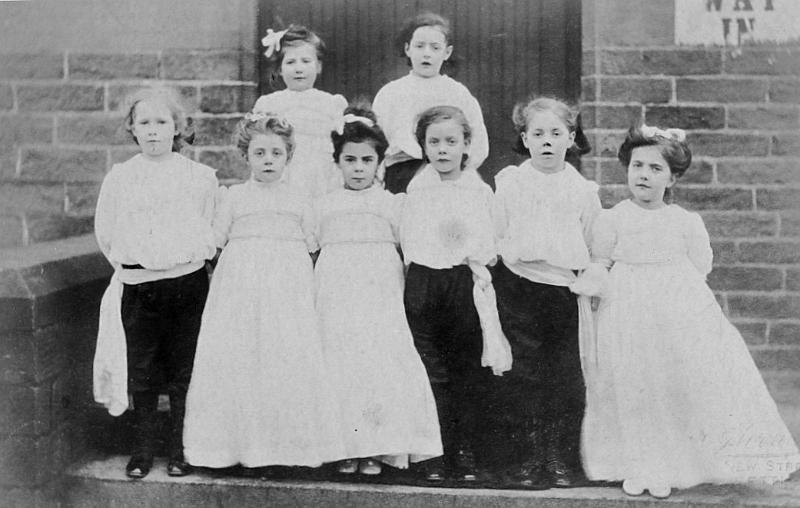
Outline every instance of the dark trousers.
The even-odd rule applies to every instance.
[[[384,177],[385,189],[394,194],[406,192],[407,186],[418,170],[424,166],[425,162],[418,159],[413,159],[400,162],[386,168]]]
[[[182,447],[181,438],[186,395],[190,381],[202,313],[209,287],[206,269],[202,268],[194,272],[177,278],[165,279],[134,285],[124,284],[121,312],[127,342],[128,388],[133,397],[137,423],[139,447],[152,448],[155,408],[159,391],[164,385],[170,398],[170,447],[176,454]]]
[[[513,462],[529,462],[541,464],[558,459],[575,468],[580,468],[580,431],[585,405],[585,389],[579,353],[577,297],[566,287],[535,283],[513,273],[501,263],[494,270],[494,282],[502,327],[512,347],[513,369],[501,378],[495,378],[493,399],[497,405],[494,411],[500,416],[499,431],[512,450],[508,453]]]
[[[466,266],[459,266],[448,269],[434,269],[411,263],[406,280],[404,298],[407,317],[416,347],[426,368],[433,390],[440,422],[445,460],[451,460],[459,450],[475,452],[480,460],[482,452],[482,437],[485,431],[483,421],[485,395],[489,377],[491,373],[480,365],[482,350],[482,331],[472,295],[473,280],[471,270]]]

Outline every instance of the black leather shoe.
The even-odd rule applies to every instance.
[[[474,482],[478,480],[477,469],[474,454],[470,451],[461,449],[457,452],[453,459],[453,472],[456,479],[460,481],[469,482]]]
[[[430,459],[421,464],[425,481],[434,484],[442,483],[446,478],[443,457],[435,457],[437,458]]]
[[[126,467],[126,475],[131,478],[136,479],[144,478],[151,470],[153,463],[153,456],[148,454],[135,454],[130,459]]]
[[[185,476],[191,473],[191,467],[185,460],[182,455],[180,456],[176,456],[170,457],[167,467],[167,472],[168,476],[175,477],[180,477]]]
[[[507,475],[505,485],[509,488],[527,490],[546,490],[551,487],[551,483],[544,473],[540,465],[532,463],[524,463],[513,470]]]
[[[575,476],[572,470],[561,461],[549,461],[545,469],[551,486],[558,488],[571,488],[576,486]]]

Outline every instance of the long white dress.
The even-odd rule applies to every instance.
[[[340,189],[317,200],[318,231],[321,253],[315,268],[317,291],[316,305],[322,325],[325,356],[329,367],[330,381],[341,401],[340,423],[348,457],[375,457],[395,467],[407,467],[409,462],[415,462],[442,455],[442,447],[435,402],[424,366],[414,346],[403,305],[403,265],[396,248],[395,228],[402,198],[377,187],[359,191]]]
[[[774,482],[785,479],[800,466],[800,455],[737,329],[728,321],[704,279],[713,266],[708,234],[699,215],[672,205],[649,211],[627,200],[600,214],[594,229],[593,256],[613,262],[608,287],[603,294],[598,312],[597,341],[597,365],[586,364],[587,406],[584,422],[583,449],[587,475],[596,480],[634,480],[646,487],[665,485],[675,488],[685,488],[702,483]]]
[[[345,457],[338,421],[338,404],[329,385],[313,298],[313,267],[308,251],[317,249],[313,237],[313,215],[310,199],[285,183],[263,184],[251,181],[230,188],[220,201],[214,223],[220,245],[226,243],[213,276],[199,336],[193,374],[188,394],[184,434],[185,456],[190,464],[208,467],[286,465],[317,465]]]
[[[253,108],[254,113],[273,113],[285,117],[294,128],[295,148],[293,156],[288,165],[286,177],[290,184],[303,189],[313,197],[317,197],[342,186],[341,174],[336,167],[333,160],[333,147],[330,135],[340,124],[347,101],[342,95],[335,95],[312,88],[304,91],[282,90],[259,97]]]

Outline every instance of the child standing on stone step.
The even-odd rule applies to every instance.
[[[314,198],[341,186],[341,177],[333,162],[330,133],[339,124],[347,102],[343,96],[331,94],[313,87],[322,69],[322,63],[326,46],[318,35],[304,26],[291,24],[287,29],[275,32],[270,29],[262,41],[267,59],[279,67],[277,71],[287,88],[258,98],[253,108],[253,113],[269,113],[284,116],[293,127],[296,144],[295,152],[286,170],[286,180],[292,185],[303,189]]]
[[[488,156],[489,150],[488,136],[479,103],[464,85],[441,73],[442,65],[451,58],[453,50],[450,23],[444,17],[431,13],[423,13],[406,23],[401,31],[403,51],[412,68],[408,75],[388,83],[379,90],[374,99],[373,106],[380,125],[386,134],[389,144],[385,161],[385,187],[392,193],[404,192],[413,176],[425,165],[424,150],[414,137],[415,123],[418,115],[431,107],[445,105],[459,108],[467,118],[472,135],[466,169],[476,170]]]
[[[513,371],[498,381],[500,408],[495,412],[506,416],[511,424],[507,434],[517,456],[512,458],[506,481],[511,486],[528,489],[574,486],[581,479],[579,447],[581,422],[585,404],[585,392],[580,353],[580,337],[591,336],[591,310],[589,297],[579,298],[577,280],[590,265],[589,240],[592,225],[601,208],[597,184],[585,179],[564,157],[576,138],[576,111],[560,101],[549,98],[538,98],[518,104],[513,111],[513,121],[519,134],[517,150],[527,152],[530,158],[518,166],[506,167],[496,175],[497,230],[501,262],[496,266],[495,279],[501,323],[511,345],[515,360]]]
[[[425,365],[437,405],[445,455],[423,463],[427,482],[438,483],[450,479],[474,484],[478,479],[484,450],[487,392],[493,371],[498,375],[511,368],[510,349],[500,330],[491,278],[487,266],[496,260],[496,248],[492,217],[493,193],[475,171],[465,169],[471,137],[471,127],[463,112],[452,106],[438,106],[424,111],[420,116],[416,128],[417,143],[424,147],[427,164],[409,184],[400,227],[400,236],[405,262],[408,266],[404,296],[405,309],[416,347]]]
[[[115,269],[110,286],[103,298],[95,364],[95,398],[107,406],[112,414],[119,414],[126,409],[131,395],[135,420],[134,452],[126,468],[128,477],[141,478],[147,475],[152,466],[156,440],[158,391],[165,383],[170,402],[168,475],[180,477],[189,471],[184,459],[182,440],[185,399],[191,376],[198,331],[208,288],[208,276],[203,264],[216,254],[212,223],[217,183],[214,170],[177,153],[187,138],[185,113],[174,91],[169,89],[144,89],[129,97],[125,125],[142,152],[123,163],[115,164],[102,183],[95,216],[95,233],[101,250]]]
[[[631,128],[617,155],[627,170],[630,198],[601,213],[594,227],[591,256],[610,269],[598,311],[596,361],[587,363],[587,406],[583,438],[585,467],[590,479],[623,481],[622,488],[630,496],[648,493],[657,499],[669,496],[673,488],[686,488],[702,483],[771,483],[785,479],[800,467],[800,452],[785,425],[738,330],[727,320],[705,280],[712,267],[712,249],[701,216],[669,202],[668,192],[691,165],[692,155],[682,130],[642,126]]]
[[[436,407],[422,361],[414,347],[403,306],[403,264],[397,250],[397,229],[403,196],[392,195],[377,183],[376,173],[388,143],[371,110],[361,104],[346,108],[343,124],[331,134],[335,159],[344,179],[344,187],[318,199],[316,204],[317,236],[322,250],[316,265],[316,305],[322,325],[324,349],[331,379],[341,401],[341,428],[348,458],[337,466],[340,473],[381,474],[382,462],[400,468],[442,454]]]
[[[285,176],[294,148],[293,127],[283,118],[268,114],[249,114],[236,126],[235,143],[251,168],[251,180],[229,188],[221,196],[213,222],[218,245],[224,246],[213,276],[198,341],[195,370],[188,394],[184,452],[190,464],[218,469],[238,464],[252,468],[268,466],[316,466],[346,457],[339,430],[338,401],[329,384],[314,301],[314,277],[310,252],[316,251],[311,200],[303,190],[290,185]]]

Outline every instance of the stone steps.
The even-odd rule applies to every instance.
[[[591,487],[530,492],[509,490],[429,488],[415,486],[299,480],[267,480],[199,473],[180,478],[166,477],[164,459],[158,459],[152,472],[144,480],[130,480],[124,475],[125,455],[85,461],[67,472],[68,486],[65,503],[66,507],[95,508],[133,508],[190,507],[194,508],[253,507],[365,507],[400,508],[430,507],[497,508],[542,508],[683,507],[709,508],[732,507],[800,507],[800,478],[772,486],[703,486],[676,492],[667,500],[656,500],[648,496],[628,497],[617,487]]]

